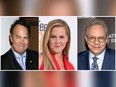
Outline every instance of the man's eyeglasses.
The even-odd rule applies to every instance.
[[[106,37],[101,37],[95,38],[97,37],[87,37],[88,40],[93,43],[96,41],[97,38],[99,42],[102,43],[106,40]]]

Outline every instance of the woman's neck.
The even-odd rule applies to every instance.
[[[62,53],[58,53],[60,54],[55,54],[55,58],[61,60],[63,59],[63,57]]]

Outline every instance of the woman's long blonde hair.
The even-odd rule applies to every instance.
[[[42,54],[44,61],[44,69],[47,70],[47,69],[51,70],[55,70],[56,68],[56,67],[51,57],[49,46],[48,46],[50,35],[51,30],[55,27],[64,27],[66,31],[66,34],[68,38],[68,41],[63,51],[63,54],[66,54],[68,58],[69,53],[70,43],[71,38],[70,40],[70,29],[67,23],[64,21],[60,19],[54,19],[56,20],[52,20],[52,21],[48,23],[46,30],[44,34],[43,40],[42,51],[43,51]]]

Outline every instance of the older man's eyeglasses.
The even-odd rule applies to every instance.
[[[93,43],[98,39],[98,42],[103,43],[106,39],[106,37],[97,37],[99,38],[93,37],[87,37],[88,40]]]

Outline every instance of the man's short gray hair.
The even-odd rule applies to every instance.
[[[102,25],[104,28],[106,32],[106,37],[108,35],[107,26],[103,20],[97,19],[95,19],[90,22],[88,24],[86,28],[85,34],[87,37],[88,32],[90,27],[96,25]]]

